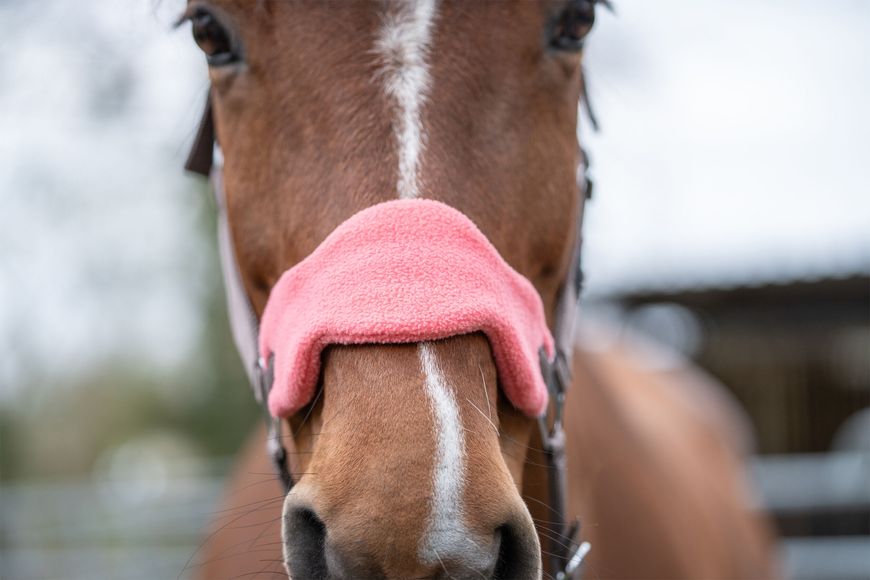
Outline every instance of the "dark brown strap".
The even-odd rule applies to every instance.
[[[550,530],[550,566],[552,576],[557,580],[568,580],[574,578],[591,546],[586,542],[578,543],[579,521],[568,521],[567,502],[568,491],[563,422],[564,402],[567,391],[572,382],[572,364],[574,344],[574,324],[583,283],[582,256],[582,226],[584,203],[582,198],[576,222],[575,238],[567,275],[557,295],[553,333],[556,347],[555,358],[551,363],[541,350],[541,372],[549,391],[550,407],[549,413],[539,419],[539,424],[548,474],[549,507],[554,515]],[[581,147],[584,169],[584,181],[580,194],[588,200],[592,194],[592,182],[588,175],[589,163],[585,152]]]
[[[209,178],[213,164],[214,146],[216,141],[210,93],[207,97],[202,117],[191,149],[184,165],[185,170],[196,173]]]

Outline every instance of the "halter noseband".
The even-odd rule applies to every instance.
[[[574,246],[567,276],[557,294],[554,329],[555,355],[552,363],[542,350],[540,354],[540,369],[549,394],[549,411],[538,419],[542,448],[547,467],[549,507],[555,518],[554,529],[550,528],[550,564],[556,580],[572,579],[590,549],[589,542],[576,543],[580,521],[566,522],[567,479],[563,417],[565,395],[572,380],[573,324],[583,280],[581,264],[581,212],[578,221]],[[268,397],[274,381],[273,359],[263,360],[258,354],[259,321],[243,285],[228,224],[221,164],[214,164],[214,148],[217,144],[210,95],[192,147],[184,166],[186,170],[209,178],[213,186],[217,207],[219,254],[227,297],[228,313],[234,340],[256,398],[262,409],[268,431],[267,448],[277,475],[287,493],[294,484],[282,438],[280,418],[272,416],[268,409]],[[587,199],[592,196],[592,182],[588,175],[588,159],[583,151],[584,166],[584,194]]]

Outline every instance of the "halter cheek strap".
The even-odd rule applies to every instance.
[[[271,415],[268,410],[268,397],[273,381],[272,361],[262,361],[258,355],[259,321],[244,287],[237,263],[236,255],[229,226],[225,192],[223,184],[221,163],[215,163],[214,152],[216,141],[211,101],[209,95],[192,148],[184,166],[186,170],[209,178],[212,184],[217,208],[217,231],[219,256],[226,295],[229,321],[234,341],[256,399],[262,409],[267,428],[267,449],[278,477],[287,493],[293,486],[294,482],[288,466],[287,452],[282,442],[282,423],[280,419]]]
[[[574,321],[583,280],[581,265],[581,214],[577,216],[576,237],[567,276],[557,295],[553,333],[555,344],[555,356],[552,363],[541,350],[540,368],[549,394],[549,412],[538,419],[543,452],[547,462],[549,506],[555,517],[550,533],[550,566],[556,580],[567,580],[574,577],[590,548],[588,541],[577,545],[576,537],[579,531],[579,522],[566,522],[567,479],[563,419],[564,401],[571,378]],[[271,415],[268,409],[268,399],[274,379],[273,360],[263,360],[258,355],[259,322],[243,284],[229,227],[221,163],[215,163],[214,152],[216,141],[210,96],[186,164],[185,170],[210,178],[213,186],[217,208],[217,229],[219,253],[233,338],[256,398],[262,408],[268,431],[267,448],[277,475],[287,493],[295,485],[288,466],[287,452],[282,443],[282,420]],[[584,171],[584,196],[591,198],[592,182]],[[584,168],[589,169],[584,152]]]
[[[538,419],[539,428],[548,474],[548,492],[550,513],[554,514],[550,542],[550,565],[555,580],[567,580],[574,577],[592,546],[587,542],[577,543],[579,520],[567,522],[567,463],[565,455],[565,436],[563,423],[564,403],[568,388],[572,383],[572,369],[574,325],[584,278],[581,262],[583,204],[577,219],[574,245],[566,277],[558,292],[554,316],[555,359],[551,363],[542,350],[540,354],[541,371],[549,393],[549,412]],[[581,149],[583,164],[583,194],[586,199],[592,199],[593,183],[588,173],[589,164],[585,151]]]

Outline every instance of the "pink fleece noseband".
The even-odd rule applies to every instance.
[[[274,355],[274,382],[268,401],[273,417],[287,417],[311,401],[318,383],[321,351],[330,344],[411,343],[483,331],[491,343],[501,387],[512,405],[529,416],[540,416],[546,409],[548,393],[540,371],[539,350],[542,346],[551,360],[555,350],[538,292],[526,278],[512,269],[470,219],[450,206],[431,200],[395,200],[367,208],[341,224],[310,256],[284,273],[274,287],[261,320],[259,350],[265,360]]]

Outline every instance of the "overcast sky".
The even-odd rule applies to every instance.
[[[602,15],[587,54],[591,92],[604,130],[598,135],[583,135],[594,162],[596,198],[588,213],[586,260],[591,293],[641,285],[738,283],[870,270],[870,3],[860,0],[618,0],[618,16]],[[121,356],[148,366],[173,368],[196,347],[201,324],[197,307],[205,284],[216,283],[201,258],[205,242],[193,234],[203,205],[179,168],[206,88],[204,65],[186,30],[172,32],[170,23],[182,4],[176,0],[5,1],[0,4],[0,239],[0,388],[77,373]]]
[[[676,285],[736,283],[870,270],[870,8],[870,2],[855,0],[816,2],[805,0],[618,0],[618,18],[602,17],[589,49],[588,70],[603,131],[589,140],[599,186],[586,233],[591,290],[637,285]]]

